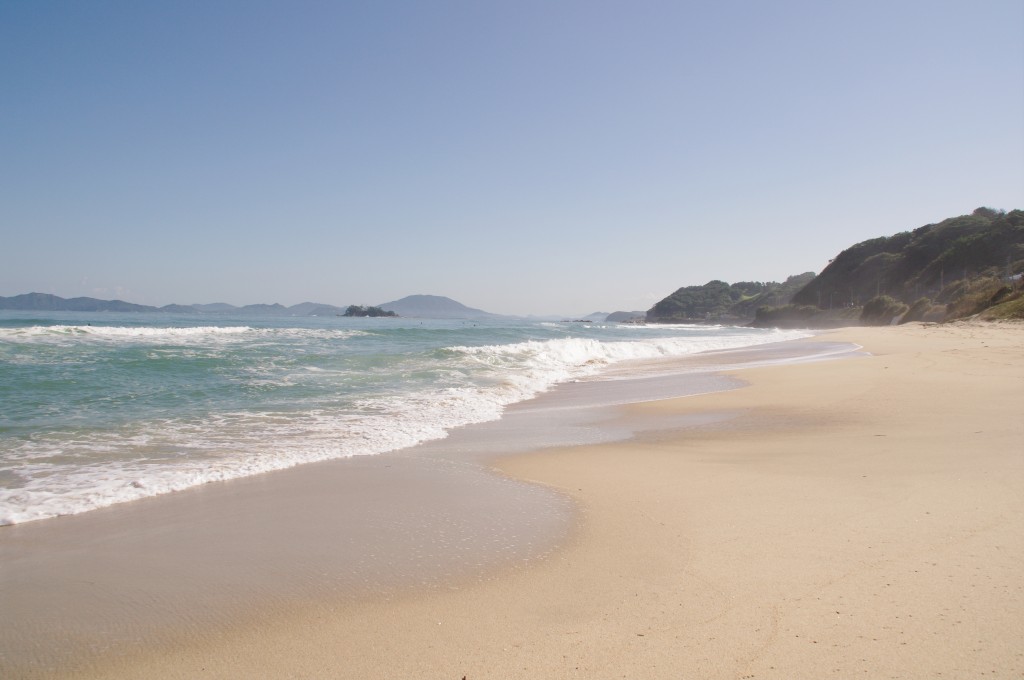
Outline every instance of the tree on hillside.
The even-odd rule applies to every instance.
[[[856,244],[843,251],[813,280],[793,297],[794,303],[827,309],[836,298],[857,303],[886,294],[905,304],[910,304],[923,296],[946,302],[943,292],[952,280],[967,280],[981,276],[1005,275],[1007,269],[1018,273],[1024,266],[1024,212],[1017,210],[1007,213],[989,208],[979,208],[971,214],[952,218],[888,237],[879,237]]]
[[[392,311],[386,311],[379,307],[356,305],[350,305],[342,316],[349,317],[397,317],[396,313]]]

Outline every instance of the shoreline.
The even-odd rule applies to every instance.
[[[601,373],[613,365],[630,365],[665,352],[684,359],[703,348],[740,343],[768,343],[808,335],[804,332],[755,332],[734,327],[696,333],[687,328],[652,334],[607,326],[575,339],[565,328],[523,325],[466,328],[464,323],[433,321],[427,329],[406,325],[388,333],[364,335],[359,329],[302,325],[177,327],[155,326],[17,326],[7,340],[25,339],[29,372],[14,379],[0,478],[0,526],[74,515],[118,504],[317,462],[406,451],[501,417],[521,403]],[[47,354],[58,349],[64,363],[98,360],[105,368],[50,394],[36,387],[64,380]],[[214,352],[217,370],[197,371],[192,344]],[[171,346],[145,358],[166,358],[166,363],[133,364],[143,346],[171,342]],[[193,406],[166,383],[176,375],[201,397]],[[102,384],[126,385],[133,381],[150,382],[143,399]],[[386,366],[364,366],[369,346],[387,355]],[[291,358],[279,366],[270,358],[276,350]],[[534,330],[543,338],[540,345],[531,345]],[[305,365],[309,351],[317,364]],[[255,373],[244,367],[259,364]]]
[[[348,604],[479,582],[548,556],[571,538],[577,518],[570,497],[543,485],[529,484],[493,470],[495,456],[561,446],[629,439],[643,423],[612,427],[607,423],[615,407],[638,396],[678,396],[735,388],[738,383],[708,370],[719,363],[713,352],[681,358],[694,364],[685,373],[665,375],[665,366],[679,367],[677,359],[630,381],[631,370],[621,368],[614,382],[592,381],[565,383],[533,399],[509,407],[502,419],[455,429],[449,437],[394,452],[312,463],[272,472],[198,486],[71,515],[0,527],[0,603],[7,617],[0,618],[0,675],[47,677],[81,673],[107,658],[135,654],[148,647],[189,644],[236,622],[277,615],[281,608],[327,599]],[[734,361],[779,361],[821,349],[781,343],[723,352]],[[676,418],[671,424],[705,422],[704,418]]]
[[[1001,678],[1024,671],[1020,651],[1024,605],[1018,574],[1024,556],[1020,410],[1024,328],[991,326],[915,327],[840,330],[823,337],[861,343],[872,356],[815,364],[787,364],[745,369],[743,389],[615,407],[623,426],[645,419],[668,427],[637,427],[631,439],[517,454],[494,461],[499,472],[568,494],[581,509],[572,538],[546,557],[481,581],[356,602],[338,598],[270,603],[271,617],[239,624],[186,644],[152,645],[79,677],[193,677],[204,672],[219,677],[501,677],[821,677],[828,674],[909,677],[996,671]],[[728,412],[736,417],[676,427],[675,417]]]

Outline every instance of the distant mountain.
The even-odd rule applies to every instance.
[[[703,322],[748,323],[758,326],[826,327],[840,325],[949,320],[979,314],[984,318],[1024,318],[1024,210],[1006,212],[982,207],[971,213],[890,236],[867,240],[841,251],[818,276],[811,272],[789,277],[784,283],[748,281],[730,284],[719,280],[678,289],[646,312],[596,312],[583,318],[598,321],[628,321],[640,316],[653,323]],[[32,293],[0,298],[0,309],[47,311],[87,311],[260,314],[282,316],[341,315],[345,308],[308,301],[288,307],[278,304],[260,304],[241,307],[220,303],[156,307],[88,297],[66,299],[50,294]],[[376,306],[404,317],[443,319],[479,319],[503,317],[464,305],[444,296],[413,295]]]
[[[158,308],[153,306],[133,304],[118,300],[102,300],[84,297],[67,299],[51,294],[30,293],[9,297],[0,297],[0,309],[46,311],[107,311],[130,312],[203,313],[233,313],[249,315],[286,316],[342,316],[347,308],[322,303],[306,302],[288,307],[278,304],[253,304],[240,307],[224,303],[181,305],[173,304]],[[466,306],[449,298],[430,295],[412,295],[377,307],[404,317],[444,319],[471,319],[496,318],[500,316]]]
[[[345,310],[343,308],[327,304],[310,302],[304,302],[287,308],[288,314],[295,316],[333,316],[343,314]]]
[[[197,304],[189,305],[171,304],[159,307],[129,303],[119,300],[104,300],[88,297],[80,297],[67,299],[51,294],[30,293],[9,297],[0,297],[0,309],[32,311],[103,311],[126,312],[158,312],[184,314],[207,313],[236,313],[253,315],[332,316],[344,312],[343,308],[325,304],[308,302],[288,307],[278,304],[256,304],[239,307],[225,303]]]
[[[302,316],[330,316],[339,315],[344,312],[344,308],[337,306],[321,303],[306,302],[286,307],[279,304],[256,304],[240,307],[225,303],[199,304],[190,305],[195,309],[205,313],[240,313],[244,314]]]
[[[456,301],[446,297],[430,295],[412,295],[398,300],[381,304],[377,306],[385,310],[394,312],[403,317],[442,319],[469,319],[492,318],[500,316],[480,310],[468,307]]]
[[[208,304],[194,304],[190,306],[201,312],[218,313],[223,313],[237,311],[239,307],[226,303],[210,303]]]
[[[187,305],[171,304],[160,307],[158,311],[168,313],[198,314],[201,311],[195,307],[197,306]]]
[[[287,315],[288,309],[282,305],[276,303],[272,304],[252,304],[241,307],[238,311],[244,314]]]
[[[30,293],[9,297],[0,297],[0,309],[35,311],[105,311],[128,312],[147,312],[160,311],[155,307],[135,304],[117,300],[101,300],[89,297],[79,297],[68,299],[49,294]]]
[[[621,323],[631,321],[645,320],[646,316],[646,311],[616,311],[606,316],[605,321],[610,322]]]

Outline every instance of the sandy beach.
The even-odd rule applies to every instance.
[[[236,616],[103,656],[74,669],[12,667],[13,677],[210,678],[940,678],[1024,677],[1024,328],[1020,325],[910,325],[901,327],[840,329],[817,338],[861,345],[868,354],[830,361],[749,368],[731,374],[748,384],[740,389],[619,407],[614,416],[624,422],[675,423],[680,414],[713,416],[686,426],[648,426],[631,440],[537,451],[498,459],[499,480],[529,480],[574,504],[568,538],[531,560],[488,572],[487,578],[437,579],[421,588],[353,595],[350,589],[306,595],[301,589],[264,604],[257,616]],[[157,530],[145,548],[156,555],[166,548]],[[244,508],[255,513],[270,500],[255,493]],[[305,565],[296,563],[288,576],[316,577]],[[294,473],[291,493],[301,494],[301,471]],[[168,560],[188,563],[196,555],[166,554]]]

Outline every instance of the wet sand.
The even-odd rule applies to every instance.
[[[186,490],[72,516],[0,528],[0,677],[73,676],[155,647],[187,646],[243,622],[259,621],[312,602],[350,603],[394,597],[398,594],[479,582],[515,566],[543,559],[569,538],[576,521],[571,497],[549,487],[517,481],[492,469],[494,456],[559,446],[627,439],[643,426],[681,426],[715,421],[716,415],[661,417],[613,423],[616,406],[646,398],[684,395],[734,388],[740,383],[710,371],[725,362],[781,361],[791,357],[838,350],[830,342],[797,346],[782,343],[744,351],[722,352],[661,365],[644,363],[618,372],[608,380],[565,384],[536,399],[510,407],[502,420],[457,429],[447,438],[390,454],[324,462]]]
[[[417,588],[384,588],[354,596],[351,584],[295,590],[259,603],[259,615],[198,622],[190,634],[160,636],[101,655],[78,671],[77,677],[613,678],[868,677],[1018,677],[1024,674],[1024,492],[1024,330],[1019,326],[914,326],[840,330],[823,338],[862,344],[872,355],[819,363],[755,367],[734,373],[750,386],[735,390],[602,409],[600,431],[626,433],[631,437],[503,457],[495,464],[504,475],[538,484],[526,486],[486,474],[496,485],[544,499],[505,534],[540,539],[529,559],[511,564],[499,551],[491,568],[465,575],[442,573]],[[288,535],[288,531],[238,539],[242,547],[265,539],[266,556],[330,536]],[[284,487],[274,480],[275,491],[238,507],[246,520],[271,515]],[[321,578],[297,562],[275,576],[281,581]],[[157,523],[139,554],[160,554],[165,524]],[[506,517],[480,511],[482,531]],[[202,579],[175,588],[226,589]],[[463,513],[495,491],[484,483],[479,497],[458,510]],[[13,585],[5,574],[2,594],[7,608]],[[182,554],[167,559],[187,563],[202,555]],[[556,522],[551,527],[530,526],[540,516]],[[304,482],[290,492],[308,495]],[[159,563],[143,561],[125,572]],[[39,668],[39,678],[59,674]]]

